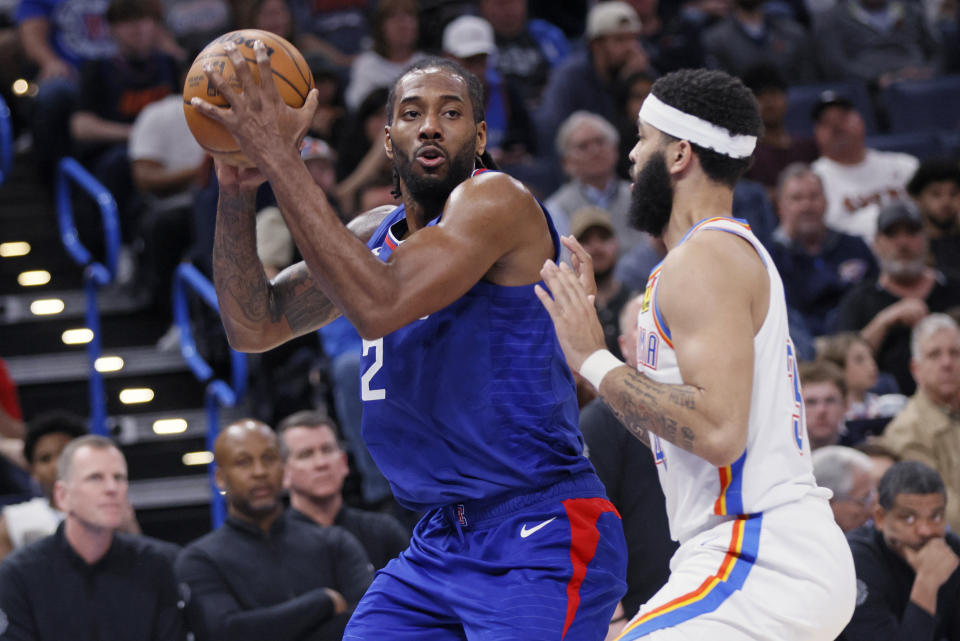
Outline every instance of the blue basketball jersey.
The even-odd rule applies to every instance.
[[[451,305],[374,341],[364,341],[361,361],[362,431],[367,447],[401,504],[414,511],[541,488],[593,468],[583,454],[574,381],[557,339],[551,319],[535,295],[534,285],[506,287],[481,280]],[[382,222],[367,245],[386,263],[406,231],[405,208],[401,205]],[[544,208],[556,255],[560,240]]]

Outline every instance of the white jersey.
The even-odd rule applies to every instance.
[[[664,493],[672,538],[683,543],[697,534],[739,515],[755,514],[800,499],[816,490],[810,455],[794,350],[788,331],[787,316],[782,282],[770,256],[746,225],[730,218],[713,218],[701,222],[689,230],[680,243],[705,230],[718,230],[736,234],[751,244],[765,262],[770,284],[769,307],[763,324],[754,338],[754,370],[746,449],[733,464],[721,468],[651,433],[651,445]],[[663,321],[656,303],[661,265],[650,274],[638,319],[638,369],[655,381],[670,384],[683,384],[668,328]]]
[[[54,533],[64,517],[63,513],[53,508],[46,497],[37,497],[25,502],[5,506],[2,511],[10,539],[14,548],[19,548]]]
[[[878,214],[881,207],[892,201],[908,199],[905,187],[919,165],[918,159],[908,154],[867,149],[864,161],[856,165],[844,165],[822,157],[811,164],[812,169],[822,180],[827,203],[826,224],[833,229],[861,237],[870,246],[876,231]]]

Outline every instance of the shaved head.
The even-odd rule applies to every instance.
[[[244,418],[228,425],[219,433],[214,445],[214,453],[217,464],[222,465],[227,462],[235,451],[239,447],[254,435],[258,435],[267,439],[276,445],[277,441],[275,432],[266,424],[253,418]]]

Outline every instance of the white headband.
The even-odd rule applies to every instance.
[[[747,158],[753,154],[758,137],[746,135],[733,135],[726,129],[675,108],[661,101],[651,93],[645,99],[639,112],[639,118],[651,126],[665,133],[734,158]]]

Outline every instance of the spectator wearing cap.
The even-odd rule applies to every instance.
[[[482,81],[484,87],[487,140],[486,149],[498,166],[513,165],[530,161],[536,150],[536,137],[530,116],[524,103],[522,92],[514,80],[501,74],[491,60],[498,56],[493,29],[487,21],[480,17],[467,15],[456,18],[446,26],[443,33],[442,46],[445,55],[456,61]]]
[[[752,165],[744,175],[745,178],[759,182],[767,188],[771,198],[775,198],[775,192],[780,174],[788,165],[796,162],[811,163],[818,157],[818,150],[812,137],[801,137],[791,133],[785,128],[785,118],[788,106],[788,84],[779,70],[773,64],[761,63],[747,70],[742,77],[744,83],[755,95],[764,126],[763,133],[758,142]]]
[[[917,391],[887,426],[880,442],[902,460],[916,460],[931,466],[943,476],[947,486],[947,495],[953,501],[960,500],[960,477],[957,473],[956,462],[960,456],[960,326],[947,314],[934,313],[921,320],[912,333],[911,350],[911,370],[917,382]],[[960,504],[947,508],[947,521],[954,530],[960,530]]]
[[[914,200],[923,216],[932,254],[937,268],[956,277],[960,277],[960,168],[956,160],[940,159],[923,161],[907,185],[907,191]]]
[[[727,17],[704,31],[703,40],[708,66],[721,69],[740,78],[759,60],[767,61],[776,67],[789,84],[811,83],[817,80],[818,76],[812,53],[812,44],[805,28],[785,14],[773,14],[764,12],[765,0],[735,0],[733,10]]]
[[[877,279],[866,279],[845,295],[838,309],[837,330],[859,331],[874,350],[880,370],[895,375],[900,392],[908,395],[914,393],[915,385],[910,369],[911,331],[928,313],[945,311],[960,303],[960,282],[927,265],[928,241],[922,216],[914,204],[908,200],[891,203],[881,209],[873,248],[881,269]]]
[[[930,30],[920,4],[887,0],[838,0],[835,6],[823,13],[815,22],[813,34],[819,65],[827,80],[866,82],[881,89],[899,80],[928,77],[934,74],[941,65],[940,47]]]
[[[588,206],[577,210],[571,218],[570,233],[583,247],[591,257],[598,292],[594,301],[603,330],[607,348],[619,358],[622,358],[618,338],[620,334],[619,321],[620,313],[631,296],[631,291],[616,279],[614,270],[620,253],[620,247],[610,214],[601,208]]]
[[[787,303],[801,315],[809,331],[816,336],[831,332],[838,303],[848,291],[864,279],[874,279],[878,273],[878,267],[872,251],[860,237],[829,229],[825,223],[826,201],[821,180],[806,163],[793,163],[783,170],[778,181],[776,201],[780,224],[773,233],[771,253],[783,280]]]
[[[570,44],[562,30],[545,20],[528,18],[528,0],[478,0],[479,13],[492,27],[497,48],[496,67],[499,73],[522,89],[524,102],[529,113],[534,114],[539,108],[543,92],[551,73],[571,52]]]
[[[827,199],[826,224],[835,229],[860,236],[869,244],[877,230],[877,217],[880,207],[895,200],[907,198],[905,186],[919,165],[918,159],[909,154],[871,149],[866,146],[864,119],[848,98],[834,91],[825,91],[813,108],[814,135],[820,156],[811,166],[821,178]]]
[[[618,84],[632,72],[647,70],[649,61],[638,40],[641,26],[636,13],[630,5],[620,0],[598,3],[589,11],[585,36],[587,43],[586,50],[572,55],[565,63],[553,71],[543,95],[542,105],[538,115],[540,129],[541,153],[548,153],[559,126],[574,112],[583,110],[595,113],[612,122],[616,122]]]

